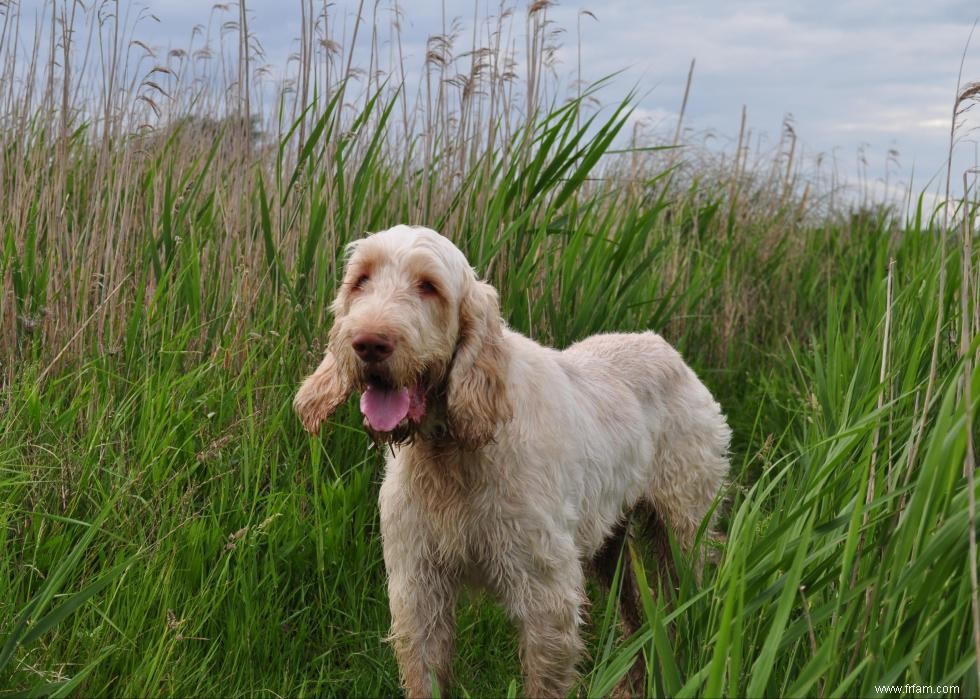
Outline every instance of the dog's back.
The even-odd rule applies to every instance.
[[[654,454],[650,469],[650,481],[645,490],[645,498],[672,527],[681,543],[687,546],[692,544],[701,520],[724,485],[729,471],[728,452],[731,433],[719,404],[674,348],[654,332],[595,335],[573,345],[561,354],[567,362],[588,367],[588,373],[603,372],[626,385],[642,405],[646,423],[654,444]]]

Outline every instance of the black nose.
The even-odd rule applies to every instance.
[[[364,332],[356,335],[352,342],[352,346],[355,352],[362,361],[369,363],[375,363],[383,361],[389,357],[393,352],[394,348],[394,343],[383,335],[375,333],[370,333]]]

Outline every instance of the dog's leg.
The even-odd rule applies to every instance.
[[[521,621],[521,655],[524,672],[524,692],[527,697],[566,697],[577,676],[575,667],[584,647],[580,637],[577,620],[578,613],[576,601],[568,600],[554,608],[543,606],[530,609]]]
[[[579,630],[582,616],[581,611],[585,599],[582,567],[574,556],[564,565],[548,570],[535,570],[532,565],[524,566],[505,585],[503,602],[520,627],[520,651],[524,676],[524,695],[531,698],[546,697],[565,697],[577,679],[576,665],[584,650]]]
[[[409,697],[433,697],[433,686],[437,687],[441,696],[447,696],[452,686],[452,660],[456,628],[455,609],[461,581],[459,567],[439,554],[439,540],[404,477],[405,466],[401,461],[409,452],[403,449],[392,453],[388,460],[385,477],[379,492],[379,509],[384,561],[387,574],[391,625],[390,641],[395,653],[403,686]]]
[[[452,661],[455,632],[455,607],[459,583],[452,574],[419,560],[407,561],[405,551],[400,551],[396,565],[389,565],[389,596],[392,625],[389,639],[393,645],[403,685],[409,698],[433,696],[433,688],[437,687],[441,696],[446,696],[452,686]]]
[[[641,626],[640,605],[636,580],[625,544],[627,532],[627,521],[622,521],[616,527],[593,558],[592,568],[598,580],[607,592],[617,592],[612,588],[617,567],[622,559],[620,574],[620,587],[618,591],[619,609],[625,633],[630,636]]]
[[[636,506],[633,512],[633,519],[637,533],[651,552],[657,565],[657,575],[659,582],[659,590],[669,592],[678,585],[679,579],[668,532],[664,522],[654,505],[645,500],[641,500]],[[654,587],[654,593],[658,588]]]
[[[608,593],[615,595],[616,591],[613,587],[617,565],[621,565],[618,595],[619,611],[624,638],[628,639],[638,630],[642,622],[638,584],[625,544],[627,533],[627,522],[624,520],[618,524],[609,537],[593,558],[591,566],[599,582]],[[641,650],[630,670],[622,679],[613,692],[613,697],[626,697],[643,696],[647,672],[644,655]]]
[[[690,424],[679,430],[667,444],[669,448],[661,454],[646,492],[647,504],[657,517],[656,528],[664,534],[668,525],[682,551],[689,555],[696,578],[700,578],[704,551],[695,549],[697,534],[705,518],[714,506],[716,497],[724,487],[729,468],[726,452],[730,433],[720,414],[714,413],[705,417],[696,430]],[[717,540],[712,522],[708,522],[705,534],[705,543]],[[667,536],[661,536],[664,552],[669,551]]]

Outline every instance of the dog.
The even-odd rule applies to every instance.
[[[335,319],[322,363],[301,385],[293,406],[311,434],[356,390],[366,430],[376,441],[390,446],[379,497],[380,518],[391,615],[391,637],[404,689],[410,697],[430,696],[436,686],[443,695],[451,688],[456,596],[465,585],[486,589],[519,625],[524,694],[530,697],[565,696],[577,680],[576,665],[584,650],[580,629],[584,614],[586,573],[593,569],[607,586],[617,565],[629,512],[645,512],[655,528],[670,527],[678,544],[689,552],[728,475],[730,430],[719,405],[676,350],[654,332],[594,335],[561,351],[541,345],[505,326],[494,287],[480,280],[462,252],[449,239],[430,229],[400,225],[349,244],[343,282],[332,307]],[[621,612],[628,632],[640,625],[634,581],[626,580],[620,593]]]

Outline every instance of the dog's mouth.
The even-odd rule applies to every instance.
[[[426,392],[420,380],[409,386],[397,386],[385,374],[368,374],[360,401],[360,409],[371,430],[380,433],[389,433],[397,428],[411,423],[420,424],[426,412]]]

